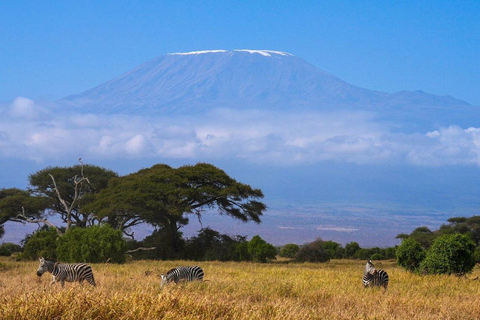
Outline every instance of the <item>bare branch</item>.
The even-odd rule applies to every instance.
[[[84,172],[83,170],[84,166],[82,160],[81,162],[81,158],[79,158],[79,161],[81,165],[81,172],[82,176],[79,180],[77,175],[76,174],[73,178],[74,186],[74,196],[71,204],[69,206],[68,204],[61,196],[56,184],[54,177],[50,174],[49,175],[52,179],[57,196],[60,202],[64,207],[66,211],[67,215],[66,216],[66,221],[67,225],[66,229],[69,230],[71,226],[72,222],[72,211],[75,204],[78,199],[79,195],[79,189],[80,185],[83,181],[87,181],[88,185],[91,182],[84,176]]]
[[[11,221],[20,222],[24,224],[28,222],[29,223],[42,223],[49,226],[54,228],[59,236],[63,236],[63,233],[52,223],[46,219],[36,219],[30,218],[25,215],[25,211],[23,205],[22,208],[22,214],[19,214]]]
[[[126,230],[123,230],[123,233],[127,236],[131,238],[133,241],[134,239],[134,233],[133,231],[130,235]]]
[[[154,250],[157,248],[155,247],[146,248],[144,247],[141,247],[131,250],[126,251],[126,253],[131,253],[139,251],[145,251]]]

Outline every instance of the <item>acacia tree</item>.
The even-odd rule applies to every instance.
[[[4,232],[3,226],[7,221],[24,222],[30,222],[37,223],[42,222],[48,224],[49,222],[44,217],[44,212],[48,207],[48,200],[44,197],[31,195],[30,192],[15,188],[11,188],[7,189],[0,189],[0,239]]]
[[[170,230],[174,249],[179,237],[179,229],[189,222],[189,216],[196,215],[201,222],[201,217],[206,209],[216,209],[220,214],[224,214],[246,222],[251,221],[260,223],[260,218],[266,208],[265,204],[258,200],[264,197],[261,190],[253,188],[230,177],[222,170],[210,164],[200,163],[192,166],[183,166],[176,169],[164,164],[159,164],[126,176],[112,179],[106,188],[95,196],[95,200],[81,208],[89,212],[94,212],[96,217],[100,219],[105,219],[113,226],[121,229],[128,234],[128,228],[143,222]]]
[[[80,208],[91,200],[93,195],[106,187],[109,180],[118,175],[110,170],[96,166],[83,164],[80,158],[80,165],[68,167],[48,167],[37,172],[29,176],[30,188],[30,192],[35,195],[49,199],[49,209],[59,214],[63,222],[67,224],[67,230],[73,225],[80,227],[84,227],[94,224],[95,217],[90,212],[84,211],[80,212]]]

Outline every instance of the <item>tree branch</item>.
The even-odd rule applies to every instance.
[[[140,247],[132,250],[127,250],[126,253],[131,253],[139,251],[145,251],[154,250],[157,248],[155,247],[146,248],[144,247]]]
[[[54,228],[59,236],[63,236],[63,233],[52,223],[49,220],[45,219],[36,219],[30,218],[25,215],[25,211],[23,205],[22,208],[22,214],[19,214],[14,218],[11,221],[19,222],[25,224],[26,222],[31,223],[44,223],[44,224]]]

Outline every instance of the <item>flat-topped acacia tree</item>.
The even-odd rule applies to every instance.
[[[98,219],[105,219],[114,227],[119,228],[127,232],[128,228],[144,222],[156,226],[160,226],[169,230],[172,236],[172,244],[175,248],[179,234],[178,230],[189,222],[189,215],[194,215],[201,219],[202,213],[208,209],[216,209],[221,214],[227,215],[245,222],[250,221],[261,223],[260,217],[266,209],[266,205],[258,200],[264,197],[262,191],[245,184],[241,183],[230,177],[222,170],[210,164],[203,163],[175,168],[162,164],[158,164],[129,175],[112,179],[106,188],[95,196],[95,200],[81,208],[89,212],[93,212]]]

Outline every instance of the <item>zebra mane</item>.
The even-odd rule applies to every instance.
[[[177,268],[173,268],[167,272],[166,275],[168,275],[174,272]]]

